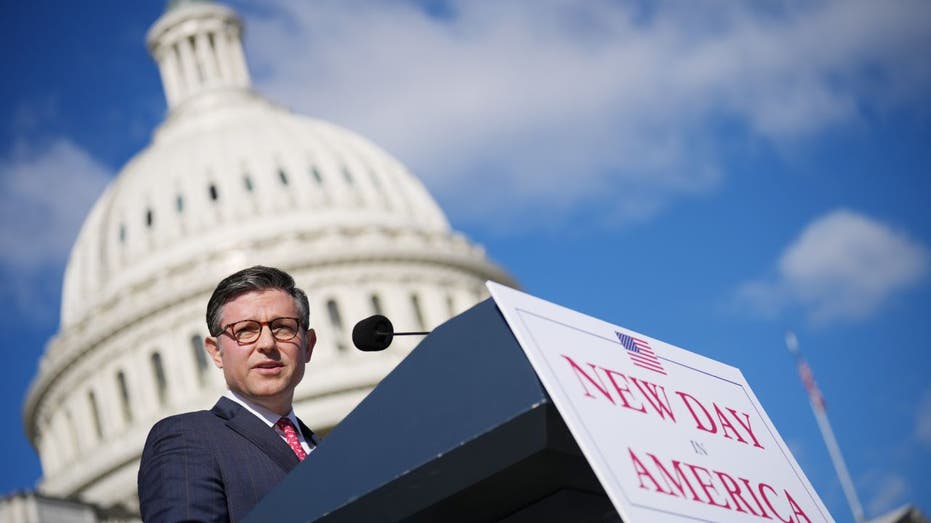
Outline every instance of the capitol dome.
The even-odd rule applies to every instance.
[[[91,209],[70,255],[63,286],[60,330],[47,346],[23,407],[26,430],[42,462],[41,493],[91,502],[99,506],[137,510],[136,473],[144,439],[153,422],[173,413],[210,407],[225,389],[222,372],[213,367],[203,349],[205,302],[221,277],[255,263],[288,270],[309,295],[311,324],[317,329],[319,341],[305,379],[295,392],[295,410],[311,427],[325,434],[416,344],[399,338],[385,354],[368,355],[349,349],[352,323],[375,312],[388,315],[400,328],[430,329],[485,297],[485,279],[514,284],[507,274],[487,259],[482,249],[454,231],[426,188],[400,162],[361,136],[332,124],[295,114],[262,98],[252,90],[241,43],[242,24],[233,10],[210,2],[174,2],[148,32],[148,47],[159,66],[169,110],[166,121],[157,128],[149,145],[129,161]]]

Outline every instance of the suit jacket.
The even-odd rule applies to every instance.
[[[138,489],[142,519],[146,522],[213,521],[237,521],[243,518],[265,494],[284,478],[299,462],[293,451],[275,430],[237,403],[222,396],[210,411],[199,411],[168,417],[157,423],[150,431],[142,455],[138,479]],[[304,438],[314,443],[313,433],[298,419]]]

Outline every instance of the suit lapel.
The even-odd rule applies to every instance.
[[[252,443],[286,471],[290,472],[299,462],[294,453],[282,439],[275,430],[267,425],[251,413],[233,401],[222,396],[212,410],[217,415],[225,420],[227,426]]]
[[[317,446],[319,444],[315,435],[312,430],[307,427],[300,418],[297,418],[298,424],[301,431],[306,441],[310,442],[313,446]]]

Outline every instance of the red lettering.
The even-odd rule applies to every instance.
[[[675,417],[663,386],[640,380],[632,376],[631,379],[659,416],[664,420],[667,414],[674,423]],[[663,393],[661,398],[657,391]]]
[[[673,494],[662,489],[662,488],[642,463],[630,447],[628,447],[629,454],[639,481],[640,488],[650,490],[643,484],[643,478],[646,477],[653,483],[655,491],[667,494]]]
[[[805,522],[811,523],[810,519],[796,502],[789,492],[786,489],[784,492],[789,503],[789,504],[793,511],[793,515],[799,516],[798,522],[801,523],[803,517]]]
[[[672,459],[665,462],[650,452],[645,453],[650,459],[645,462],[628,446],[628,452],[641,489],[652,491],[697,502],[770,520],[774,519],[770,514],[783,523],[813,523],[805,511],[797,502],[788,490],[782,490],[791,513],[784,519],[773,505],[784,505],[776,489],[769,484],[752,482],[745,478]],[[693,482],[699,483],[700,489],[694,489]],[[652,469],[648,468],[646,463],[651,463]]]
[[[601,367],[602,369],[608,377],[616,391],[622,403],[623,407],[642,413],[647,413],[645,408],[641,403],[638,408],[632,407],[625,394],[631,394],[632,392],[627,383],[627,378],[625,375],[612,370]],[[621,387],[615,379],[615,376],[619,376],[622,380],[625,386]]]
[[[772,486],[761,482],[758,489],[761,496],[764,500],[772,513],[776,515],[777,519],[778,519],[784,523],[795,523],[795,519],[790,516],[787,520],[782,518],[772,505],[772,504],[768,497],[764,491],[764,488],[769,489],[773,494],[777,494],[776,493]]]
[[[717,432],[717,427],[709,412],[707,410],[697,399],[689,394],[679,391],[675,392],[682,399],[696,423],[696,429],[708,432],[713,434]],[[707,426],[700,420],[696,412],[691,405],[692,401],[701,409],[708,424]]]
[[[764,448],[759,442],[757,438],[751,428],[750,419],[748,414],[742,413],[746,421],[746,425],[741,419],[737,412],[731,408],[726,409],[732,413],[735,418],[748,433],[753,440],[754,446],[762,449]]]
[[[717,491],[711,481],[711,477],[710,472],[706,468],[690,464],[688,465],[699,484],[702,488],[708,500],[707,503],[711,505],[730,509],[730,506],[726,499],[723,504],[716,501],[709,490],[717,494]],[[699,471],[703,472],[708,480],[706,480],[699,476]]]
[[[759,501],[753,489],[750,485],[748,480],[744,478],[740,478],[745,487],[747,492],[751,495],[761,513],[761,517],[768,519],[773,519],[769,515],[765,510],[762,505]]]
[[[747,502],[743,499],[740,487],[734,479],[726,473],[718,471],[714,472],[719,478],[730,498],[734,503],[735,510],[741,512],[748,512],[741,507],[741,502],[745,505],[751,514],[755,516],[759,516]]]
[[[582,378],[583,377],[593,386],[609,401],[613,404],[616,404],[599,377],[598,376],[595,365],[589,363],[588,365],[591,367],[593,372],[598,379],[598,383],[590,376],[574,361],[569,357],[563,354],[560,355],[569,363],[573,370],[575,375],[583,389],[584,395],[591,398],[596,398],[588,390]]]
[[[713,403],[714,409],[722,429],[724,438],[733,439],[729,433],[728,428],[735,434],[738,441],[742,443],[747,443],[734,427],[725,414],[716,403]]]
[[[656,466],[663,474],[667,487],[671,484],[677,489],[682,497],[685,497],[685,492],[683,485],[687,486],[692,495],[692,501],[701,501],[695,490],[688,481],[681,469],[681,462],[677,460],[672,460],[672,466],[676,473],[674,478],[662,464],[660,460],[653,454],[647,453],[651,458]],[[670,494],[675,495],[670,487]]]

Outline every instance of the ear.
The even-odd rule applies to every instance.
[[[317,340],[316,338],[316,334],[314,329],[308,329],[306,336],[305,363],[309,362],[311,358],[313,350]]]
[[[215,337],[206,337],[204,341],[205,349],[212,359],[216,367],[222,369],[223,367],[222,350],[219,346],[219,340]]]

